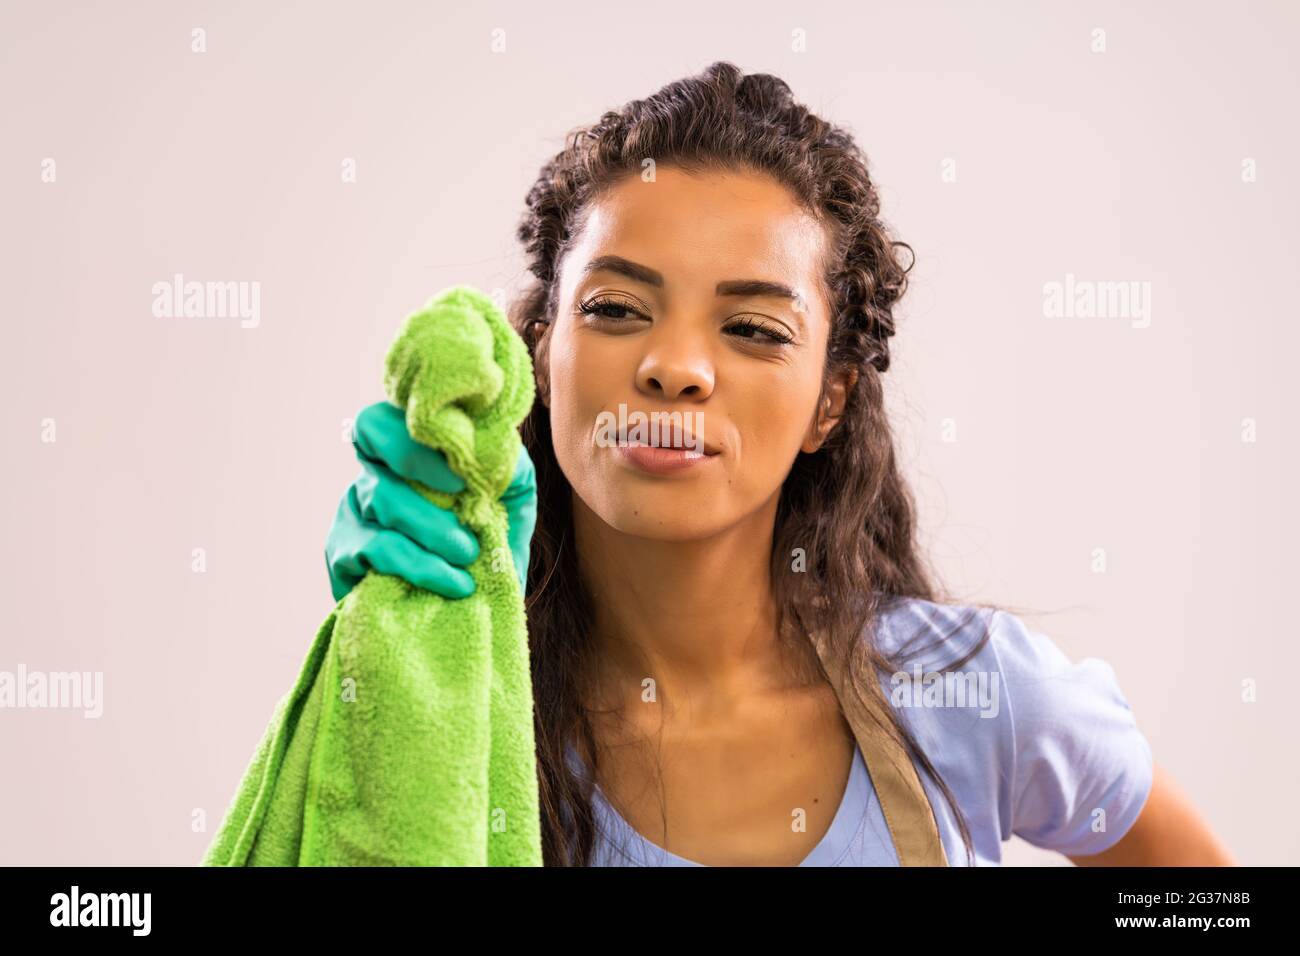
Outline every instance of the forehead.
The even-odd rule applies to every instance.
[[[813,292],[823,264],[824,229],[781,183],[761,173],[737,171],[698,173],[660,167],[653,182],[645,182],[636,174],[607,189],[589,207],[581,234],[564,260],[565,285],[579,281],[582,263],[601,254],[616,254],[649,266],[664,274],[667,289],[696,287],[711,292],[718,281],[733,279],[766,279],[799,286],[806,292]]]

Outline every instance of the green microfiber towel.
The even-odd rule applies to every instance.
[[[481,555],[468,569],[478,587],[467,599],[448,599],[373,570],[337,604],[316,635],[296,685],[280,702],[201,866],[410,865],[541,866],[542,860],[531,682],[523,598],[509,550],[507,515],[499,499],[511,480],[520,448],[518,427],[535,399],[532,366],[525,345],[490,299],[469,285],[446,289],[407,319],[387,358],[385,385],[390,402],[405,409],[408,430],[415,439],[444,453],[450,465],[466,482],[465,491],[449,496],[416,484],[422,495],[454,511],[479,536]]]

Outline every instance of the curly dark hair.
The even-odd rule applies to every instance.
[[[585,695],[592,670],[592,603],[582,581],[573,543],[572,492],[553,451],[548,407],[547,351],[556,314],[559,263],[581,230],[592,199],[623,178],[640,174],[647,159],[687,171],[736,170],[761,172],[784,184],[828,232],[823,291],[832,308],[825,371],[857,370],[842,418],[820,450],[799,454],[782,488],[774,532],[771,575],[782,639],[808,643],[808,634],[824,634],[842,666],[841,701],[846,691],[920,763],[955,810],[969,862],[973,857],[969,827],[950,790],[886,700],[877,675],[900,670],[910,655],[885,656],[869,636],[881,607],[900,596],[942,601],[915,543],[914,501],[899,471],[890,424],[884,409],[882,375],[889,367],[895,305],[905,291],[913,259],[911,246],[893,239],[879,216],[880,200],[863,154],[849,133],[797,104],[787,83],[772,74],[746,74],[730,62],[715,62],[698,75],[682,79],[568,134],[564,149],[546,163],[526,197],[527,210],[518,228],[534,280],[510,305],[511,322],[528,344],[537,377],[538,399],[521,430],[537,469],[539,504],[526,589],[545,865],[588,865],[595,839],[592,791],[599,756]],[[568,744],[583,756],[590,773],[577,773],[564,756]],[[806,573],[791,573],[789,557],[799,547],[807,558]],[[971,659],[989,638],[987,628],[981,640],[951,668]]]

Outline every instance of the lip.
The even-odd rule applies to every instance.
[[[706,451],[698,451],[690,448],[662,447],[633,443],[619,443],[614,447],[623,458],[637,468],[652,474],[675,474],[699,467],[717,455]]]
[[[694,433],[683,428],[675,427],[670,429],[665,426],[663,433],[664,439],[658,446],[642,441],[630,441],[626,430],[618,431],[616,440],[618,447],[652,447],[656,450],[674,451],[691,450],[697,455],[702,454],[705,458],[718,455],[721,449],[711,441],[698,439]]]

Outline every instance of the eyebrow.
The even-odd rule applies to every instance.
[[[796,290],[784,284],[768,280],[744,279],[718,282],[715,292],[717,296],[776,297],[799,301],[803,298]],[[584,275],[603,270],[618,273],[639,282],[662,289],[664,282],[663,275],[656,270],[616,255],[604,255],[591,259],[584,270]]]

